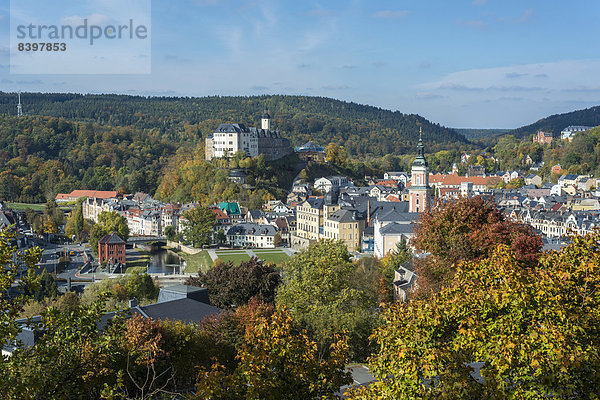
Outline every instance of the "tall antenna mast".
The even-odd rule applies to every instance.
[[[21,93],[19,90],[18,95],[18,99],[17,112],[17,116],[20,117],[23,115],[21,100]]]

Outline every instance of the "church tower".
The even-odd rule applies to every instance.
[[[431,190],[429,186],[429,175],[428,164],[424,156],[424,148],[422,138],[422,131],[420,127],[420,134],[417,148],[418,154],[412,165],[411,174],[411,185],[409,189],[409,212],[423,212],[429,210],[431,203]]]
[[[262,116],[261,123],[261,129],[266,130],[270,130],[270,116],[268,113],[266,107]]]

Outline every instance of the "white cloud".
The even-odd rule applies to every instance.
[[[587,87],[595,85],[595,77],[600,76],[600,60],[569,60],[556,62],[518,65],[460,71],[448,74],[437,81],[420,84],[416,86],[418,89],[425,90],[441,89],[459,91],[481,91],[488,90],[511,91],[553,91],[571,89],[579,87]],[[543,78],[544,87],[540,87],[540,82],[539,78]],[[519,80],[519,85],[514,85],[515,78]]]

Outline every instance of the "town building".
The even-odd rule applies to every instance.
[[[115,191],[108,191],[86,190],[74,190],[69,194],[61,193],[57,194],[55,198],[56,202],[66,202],[75,201],[80,198],[85,197],[89,198],[106,199],[116,199],[119,193]]]
[[[98,241],[98,261],[101,263],[106,262],[109,264],[114,264],[118,263],[122,264],[126,264],[126,255],[125,251],[126,247],[126,242],[115,233],[110,234],[105,236]]]
[[[301,146],[296,147],[295,151],[300,159],[306,161],[310,161],[323,163],[326,161],[326,157],[325,148],[317,145],[310,141]]]
[[[239,223],[241,224],[234,225],[227,230],[226,234],[229,245],[233,247],[244,247],[267,248],[274,248],[274,237],[277,232],[277,228],[273,225],[252,223]]]
[[[340,240],[346,245],[349,251],[355,251],[361,247],[362,236],[365,225],[365,217],[356,210],[344,209],[338,209],[338,210],[329,215],[326,220],[325,218],[323,230],[324,232],[323,237],[326,239]]]
[[[328,177],[322,177],[315,180],[314,185],[315,189],[325,193],[334,190],[338,190],[345,187],[352,186],[352,182],[348,178],[344,176],[330,176]]]
[[[409,174],[407,172],[399,171],[391,171],[389,172],[385,172],[384,175],[384,180],[394,180],[402,183],[403,187],[407,187],[406,186],[410,180]]]
[[[485,170],[484,166],[478,165],[469,165],[467,175],[470,177],[485,177]]]
[[[567,127],[561,131],[561,139],[563,140],[567,140],[571,142],[576,133],[582,132],[587,130],[592,129],[592,127],[586,126],[569,126]]]
[[[536,143],[543,145],[552,143],[552,142],[554,138],[552,133],[546,132],[539,130],[533,137],[533,142]]]
[[[301,238],[311,240],[318,240],[322,224],[323,224],[323,213],[324,199],[317,197],[310,197],[305,201],[296,206],[296,216],[297,220],[296,229],[296,235]]]

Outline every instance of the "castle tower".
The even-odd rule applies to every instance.
[[[422,138],[422,131],[420,127],[420,134],[417,148],[418,154],[412,165],[411,172],[411,185],[409,189],[409,212],[422,212],[426,211],[430,208],[431,198],[431,190],[429,186],[429,175],[428,164],[424,156],[424,148]]]
[[[261,129],[266,130],[270,130],[270,116],[268,113],[266,107],[262,116],[261,123]]]

